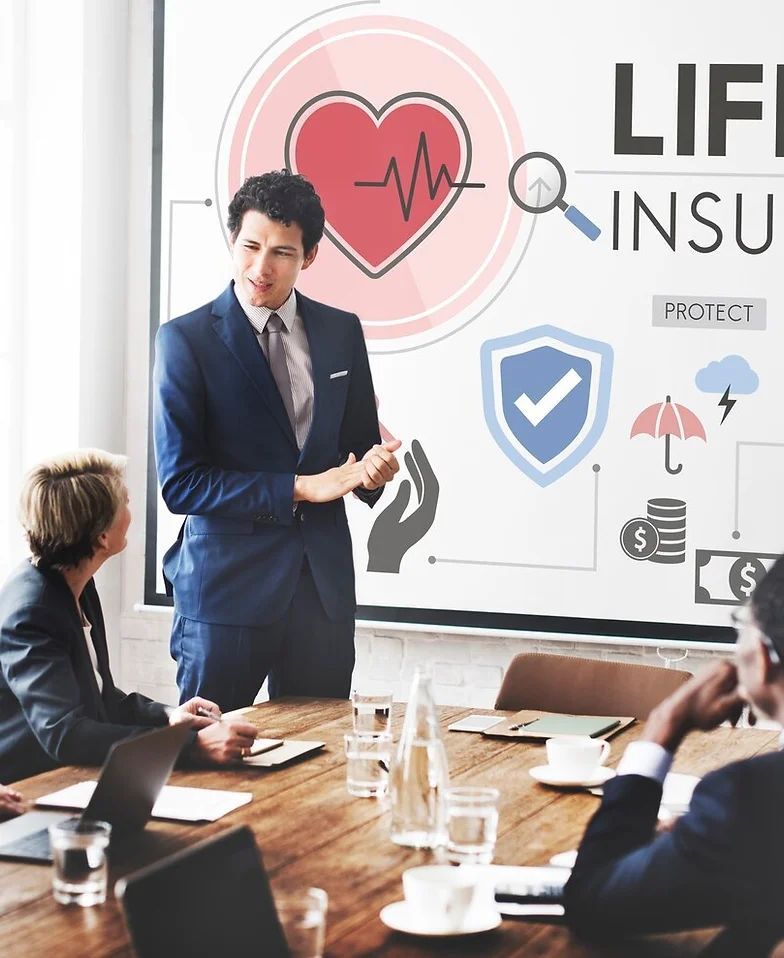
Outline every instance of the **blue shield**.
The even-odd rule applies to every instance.
[[[486,341],[481,348],[481,358],[484,413],[491,434],[509,459],[540,486],[545,487],[567,473],[588,454],[602,434],[608,413],[614,352],[609,344],[579,336],[546,324],[512,336]]]

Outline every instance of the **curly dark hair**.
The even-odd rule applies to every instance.
[[[767,574],[758,584],[752,594],[751,607],[754,618],[761,631],[770,639],[784,663],[784,556],[780,556]]]
[[[255,210],[274,220],[289,226],[293,221],[302,229],[304,253],[308,254],[323,236],[325,218],[322,204],[312,184],[302,176],[285,169],[247,178],[229,204],[227,226],[233,240],[237,238],[245,212]]]

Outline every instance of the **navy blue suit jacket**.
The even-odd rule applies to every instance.
[[[11,575],[0,591],[0,781],[10,782],[52,769],[59,764],[101,765],[114,742],[169,722],[165,707],[137,693],[125,694],[114,685],[109,665],[104,624],[99,598],[92,579],[81,595],[81,607],[90,624],[104,690],[99,691],[73,594],[62,576],[55,570],[39,569],[26,560]]]
[[[586,937],[601,938],[727,925],[727,931],[711,947],[710,954],[746,958],[767,955],[774,942],[784,936],[784,895],[781,882],[784,865],[784,753],[774,753],[736,762],[706,776],[695,790],[688,813],[679,819],[671,833],[654,835],[662,789],[655,781],[636,775],[620,775],[605,786],[602,804],[586,830],[572,875],[566,887],[566,916],[570,926]]]
[[[351,541],[342,499],[324,504],[301,503],[295,518],[292,497],[295,474],[317,474],[341,463],[351,451],[360,459],[371,446],[380,441],[375,399],[362,328],[356,316],[295,294],[309,341],[314,387],[313,423],[303,449],[299,450],[280,395],[255,335],[230,285],[216,300],[163,325],[157,333],[153,407],[156,460],[163,499],[172,513],[187,515],[179,539],[164,557],[164,575],[173,588],[176,610],[185,617],[212,624],[259,627],[281,617],[290,604],[306,554],[323,606],[331,620],[350,618],[355,612],[354,574]],[[375,494],[364,497],[372,504]]]

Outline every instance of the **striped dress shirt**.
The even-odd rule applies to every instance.
[[[300,451],[305,443],[312,423],[313,413],[313,385],[312,366],[307,335],[303,319],[297,309],[295,294],[293,288],[288,298],[276,311],[262,306],[254,306],[245,301],[235,283],[234,290],[238,300],[255,333],[260,346],[268,361],[264,332],[267,321],[274,311],[280,317],[285,331],[281,333],[291,385],[295,416],[294,432]]]

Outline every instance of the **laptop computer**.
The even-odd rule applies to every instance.
[[[177,725],[158,729],[115,743],[109,751],[90,801],[82,813],[81,819],[108,821],[112,826],[112,839],[141,831],[148,821],[154,804],[191,732],[189,726]],[[40,811],[34,810],[0,824],[0,859],[15,859],[31,862],[50,863],[52,859],[48,831],[49,826],[72,816],[74,812]]]
[[[213,958],[222,955],[262,955],[266,958],[289,958],[290,952],[279,920],[260,852],[248,826],[231,828],[121,879],[115,884],[115,895],[121,902],[127,927],[138,958],[158,958],[165,955],[186,955],[190,958]]]

